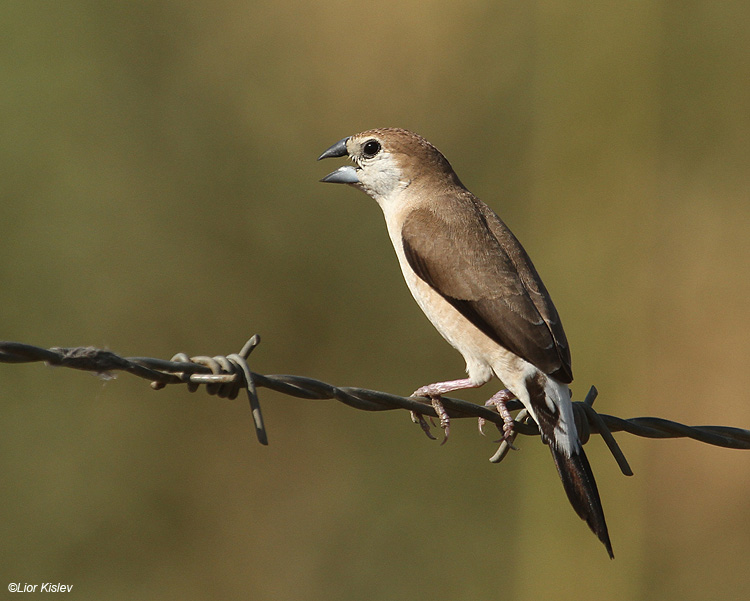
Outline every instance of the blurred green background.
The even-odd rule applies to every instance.
[[[264,337],[250,364],[260,373],[290,373],[405,394],[428,382],[462,376],[463,361],[432,328],[407,294],[377,204],[353,189],[317,184],[338,162],[315,163],[319,153],[341,137],[372,127],[401,126],[420,132],[444,152],[469,188],[499,212],[527,247],[556,302],[572,345],[577,399],[597,384],[599,411],[626,417],[651,414],[680,421],[750,427],[750,37],[750,4],[737,1],[443,1],[319,2],[161,1],[112,3],[70,0],[57,3],[5,1],[0,8],[0,211],[0,338],[47,346],[100,345],[126,355],[216,354],[234,352],[256,331]],[[112,381],[38,365],[1,366],[0,591],[10,582],[73,584],[77,599],[559,599],[747,599],[750,591],[750,454],[686,441],[656,441],[618,435],[637,476],[623,478],[600,439],[586,447],[602,493],[617,560],[613,561],[568,505],[546,448],[530,439],[500,467],[486,462],[496,447],[468,421],[456,422],[448,445],[428,441],[404,413],[367,414],[330,402],[303,401],[261,390],[270,447],[256,444],[246,400],[226,401],[173,388],[157,393],[128,375]],[[464,397],[482,403],[495,385]]]

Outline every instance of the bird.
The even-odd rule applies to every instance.
[[[441,394],[478,387],[497,377],[506,387],[488,400],[504,417],[506,438],[513,422],[504,402],[516,397],[538,424],[542,441],[549,447],[570,504],[614,558],[612,547],[596,482],[577,432],[569,385],[573,379],[569,345],[558,313],[547,290],[523,246],[497,214],[465,187],[444,155],[422,136],[402,128],[378,128],[347,136],[326,149],[317,159],[348,157],[354,165],[345,165],[322,178],[322,182],[348,184],[366,193],[379,204],[404,278],[415,301],[444,339],[460,352],[466,363],[467,378],[429,384],[418,389],[413,396],[429,398],[446,431],[450,423],[440,401]]]

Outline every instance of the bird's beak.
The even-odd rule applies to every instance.
[[[320,180],[321,182],[353,184],[360,183],[354,166],[343,166],[329,174]],[[348,156],[346,144],[350,137],[346,137],[334,144],[322,153],[318,158],[318,160],[326,158]]]
[[[335,171],[327,175],[320,180],[321,182],[332,183],[336,183],[355,184],[360,183],[355,167],[350,165],[340,167],[340,168]]]
[[[342,157],[348,155],[346,144],[350,137],[350,135],[340,140],[334,144],[322,153],[318,158],[319,161],[325,158],[338,157]]]

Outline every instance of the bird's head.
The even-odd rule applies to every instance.
[[[419,185],[428,181],[434,184],[461,185],[451,166],[439,150],[419,135],[403,129],[393,128],[384,128],[365,131],[342,139],[323,152],[318,159],[348,156],[355,164],[343,166],[323,178],[322,182],[349,184],[360,189],[381,203],[397,196],[403,190],[413,185]]]

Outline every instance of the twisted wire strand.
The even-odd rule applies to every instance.
[[[213,357],[203,356],[190,357],[180,352],[168,360],[146,357],[122,357],[110,351],[93,347],[53,348],[46,349],[22,343],[0,341],[0,362],[13,364],[35,362],[93,372],[105,377],[113,377],[112,372],[123,371],[150,381],[152,388],[158,390],[170,384],[186,384],[191,393],[204,386],[207,393],[234,400],[245,389],[249,401],[257,437],[262,444],[269,444],[257,392],[259,386],[287,395],[310,400],[336,400],[353,408],[366,411],[382,411],[403,409],[432,417],[438,417],[433,407],[424,399],[400,396],[378,391],[354,387],[338,387],[312,378],[290,375],[264,375],[251,372],[247,360],[261,340],[257,333],[247,341],[239,353]],[[633,474],[612,433],[623,432],[647,438],[688,438],[711,445],[736,449],[750,449],[750,430],[724,426],[691,426],[656,417],[621,418],[596,412],[592,407],[598,391],[592,386],[584,401],[573,402],[580,439],[585,444],[593,433],[601,435],[625,476]],[[450,418],[476,418],[494,423],[502,432],[503,418],[496,410],[458,399],[442,397],[442,402]],[[512,436],[502,442],[490,461],[499,462],[508,454],[516,435],[539,435],[539,429],[518,400],[507,402],[508,410],[517,411]]]

